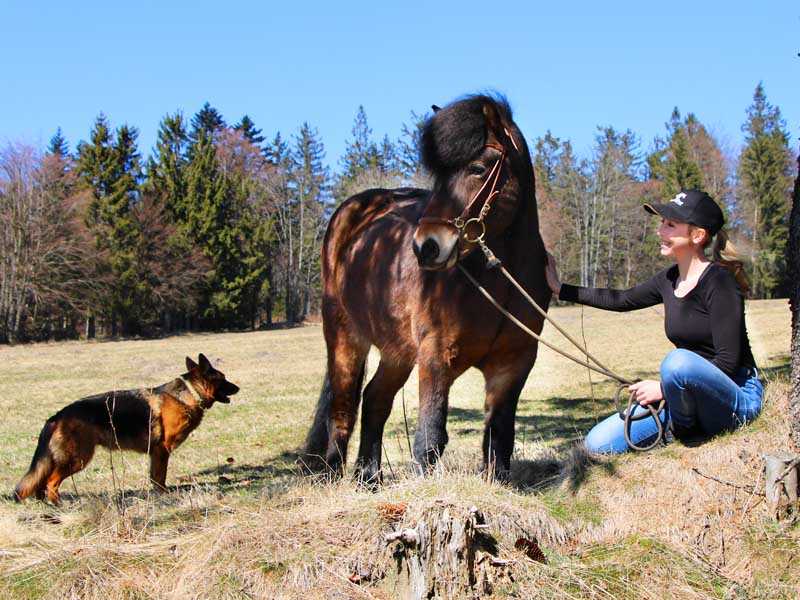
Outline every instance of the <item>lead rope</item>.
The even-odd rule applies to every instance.
[[[664,436],[664,429],[658,415],[665,405],[663,397],[656,409],[652,404],[645,406],[650,411],[634,415],[634,405],[640,406],[631,395],[625,409],[621,408],[620,399],[623,391],[638,380],[629,380],[613,372],[604,365],[551,318],[505,268],[482,238],[476,241],[487,258],[487,267],[492,268],[499,268],[504,277],[511,283],[545,320],[549,322],[590,360],[595,363],[594,365],[564,351],[543,339],[498,303],[495,299],[466,269],[462,264],[458,263],[458,267],[476,288],[505,316],[526,333],[555,352],[574,362],[617,381],[619,385],[614,396],[615,407],[619,416],[624,422],[624,440],[633,451],[648,451],[660,443]],[[632,422],[644,419],[651,416],[656,424],[657,434],[655,439],[650,445],[638,446],[630,439],[630,430]]]

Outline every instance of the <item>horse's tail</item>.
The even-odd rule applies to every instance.
[[[304,449],[304,459],[311,470],[318,470],[324,467],[326,454],[329,446],[330,434],[331,407],[333,402],[333,392],[330,379],[330,373],[326,372],[322,387],[317,404],[312,424],[306,438]],[[362,389],[366,370],[366,360],[361,366],[357,384],[353,389],[352,406],[357,406]]]
[[[17,503],[32,495],[40,495],[48,477],[53,470],[54,462],[49,446],[56,424],[56,420],[48,420],[41,431],[29,470],[22,478],[15,488],[13,494]]]

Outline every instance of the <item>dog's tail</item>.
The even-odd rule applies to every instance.
[[[39,496],[46,483],[47,478],[53,470],[54,462],[49,446],[57,422],[51,419],[46,422],[40,434],[35,452],[29,469],[14,489],[14,498],[18,502],[34,494]]]

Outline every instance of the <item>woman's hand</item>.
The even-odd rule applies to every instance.
[[[555,260],[551,253],[547,251],[546,255],[547,257],[545,274],[548,285],[555,296],[558,297],[561,289],[561,283],[558,274]]]
[[[644,406],[655,403],[661,400],[663,396],[660,382],[656,380],[644,380],[631,385],[627,388],[631,393],[633,397],[640,405]]]

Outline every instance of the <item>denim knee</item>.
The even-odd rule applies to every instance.
[[[672,351],[665,357],[660,366],[660,372],[662,384],[677,383],[684,381],[698,356],[692,351],[678,348]]]
[[[584,440],[584,444],[587,450],[592,453],[601,453],[608,452],[610,441],[608,437],[595,426],[586,436]]]

